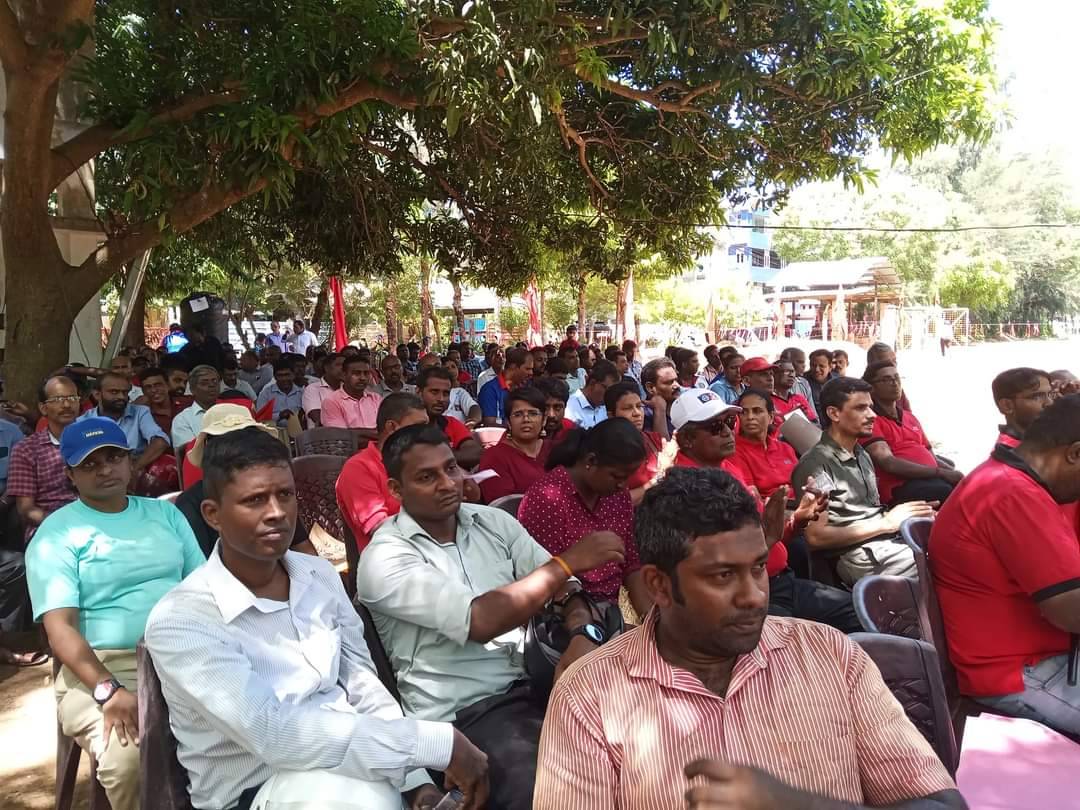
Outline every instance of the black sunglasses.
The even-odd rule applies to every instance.
[[[736,429],[737,421],[737,416],[734,414],[730,414],[705,422],[697,423],[697,428],[707,431],[713,435],[719,435],[725,427],[732,432]]]

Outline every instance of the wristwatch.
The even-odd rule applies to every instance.
[[[570,634],[571,639],[579,635],[585,636],[588,640],[597,645],[601,645],[608,639],[605,630],[599,625],[595,623],[588,623],[579,627]]]
[[[97,683],[93,692],[93,698],[98,705],[103,705],[109,701],[119,689],[125,688],[119,681],[114,678],[110,678]]]

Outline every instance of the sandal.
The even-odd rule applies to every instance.
[[[41,651],[18,653],[3,649],[0,651],[0,663],[18,667],[31,667],[40,665],[46,663],[50,660],[50,656],[47,652]]]

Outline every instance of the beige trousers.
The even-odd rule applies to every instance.
[[[82,749],[91,753],[97,761],[97,779],[105,790],[113,810],[139,810],[139,750],[135,744],[121,745],[115,731],[111,734],[107,748],[103,736],[104,727],[103,710],[94,700],[89,689],[65,666],[60,668],[55,685],[59,721],[64,734],[74,739]],[[105,667],[134,695],[137,690],[137,670],[135,650],[94,651]]]
[[[900,539],[894,540],[872,540],[841,555],[837,562],[837,573],[844,582],[850,586],[863,577],[872,574],[879,575],[883,574],[917,579],[917,569],[912,550]]]

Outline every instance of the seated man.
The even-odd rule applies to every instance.
[[[1080,394],[1057,399],[1033,423],[1016,449],[1001,445],[960,484],[936,520],[931,534],[929,559],[944,621],[950,659],[956,669],[961,693],[1001,713],[1033,719],[1073,736],[1080,735],[1080,687],[1067,685],[1066,673],[1071,634],[1080,634],[1080,558],[1074,502],[1080,499]]]
[[[681,810],[685,807],[840,810],[882,806],[898,810],[957,810],[967,807],[937,756],[888,689],[874,664],[858,645],[831,627],[766,615],[769,588],[764,567],[768,552],[755,500],[730,477],[716,469],[673,469],[646,494],[634,521],[644,580],[656,607],[638,627],[571,666],[555,686],[543,728],[533,810]],[[727,783],[702,785],[689,779],[699,775]],[[701,757],[720,761],[686,769]]]
[[[207,365],[200,365],[191,370],[188,381],[194,399],[194,403],[176,415],[173,421],[171,438],[173,447],[177,449],[184,447],[196,437],[201,428],[203,414],[218,401],[220,390],[220,374],[214,367]]]
[[[341,387],[344,371],[344,357],[337,353],[329,353],[322,361],[322,377],[312,381],[304,388],[302,398],[302,407],[307,422],[310,427],[320,427],[322,402],[327,396]]]
[[[382,448],[392,494],[401,501],[401,512],[383,522],[359,561],[357,598],[369,607],[395,672],[404,711],[422,720],[451,721],[490,757],[491,779],[489,810],[525,810],[532,807],[535,759],[544,707],[527,680],[522,654],[523,626],[551,600],[568,596],[568,577],[623,559],[622,541],[614,535],[599,532],[571,547],[560,557],[552,557],[535,542],[515,519],[498,508],[462,504],[462,473],[443,433],[433,425],[415,425],[398,430]],[[594,648],[586,633],[602,633],[582,598],[569,598],[564,609],[567,626],[574,635],[559,667]]]
[[[459,420],[445,414],[449,404],[453,382],[451,373],[439,365],[424,369],[417,378],[417,391],[427,411],[429,423],[439,427],[446,436],[460,466],[465,469],[473,469],[479,462],[484,448],[468,428]]]
[[[963,477],[962,473],[937,459],[918,419],[899,404],[903,394],[900,375],[895,366],[885,360],[869,365],[862,378],[872,386],[873,409],[876,415],[871,436],[859,441],[869,454],[876,468],[879,493],[883,503],[894,504],[912,501],[929,501],[944,502]]]
[[[382,396],[369,388],[371,381],[371,366],[370,357],[363,355],[349,355],[343,359],[343,377],[341,387],[337,390],[327,394],[322,401],[321,426],[326,427],[361,429],[373,435],[376,427],[377,413]]]
[[[297,522],[297,503],[287,447],[254,426],[215,437],[202,457],[206,494],[202,513],[220,537],[206,564],[162,600],[147,622],[146,643],[162,683],[181,762],[189,773],[192,804],[204,810],[258,807],[400,810],[403,790],[411,808],[431,807],[440,797],[423,768],[446,769],[448,783],[462,786],[471,800],[484,798],[485,757],[450,725],[406,718],[376,676],[364,638],[362,622],[347,599],[333,566],[319,558],[288,551]]]
[[[665,440],[673,437],[674,429],[670,415],[671,408],[680,392],[677,373],[674,362],[665,357],[652,359],[642,367],[640,380],[645,392],[645,430],[654,432]]]
[[[66,472],[59,448],[62,431],[77,418],[80,400],[76,384],[64,375],[47,378],[38,393],[39,409],[47,427],[32,434],[13,448],[8,472],[7,497],[14,499],[17,512],[25,527],[25,539],[29,539],[47,516],[77,498],[77,494]]]
[[[382,449],[387,439],[398,430],[411,425],[428,423],[428,414],[422,401],[414,394],[402,392],[388,395],[380,404],[377,419],[378,439],[350,457],[342,469],[336,483],[336,496],[343,518],[350,529],[361,553],[370,544],[373,533],[385,519],[398,513],[401,503],[389,492],[387,472],[382,460]]]
[[[131,384],[126,378],[112,371],[99,378],[98,405],[78,418],[78,422],[93,418],[106,417],[117,423],[127,438],[127,444],[132,453],[133,494],[155,497],[179,490],[179,475],[168,437],[155,420],[148,406],[131,403],[129,399]]]
[[[574,424],[565,418],[565,412],[569,397],[569,388],[565,380],[548,376],[535,380],[532,387],[542,393],[545,398],[545,405],[543,435],[545,439],[554,439],[559,436],[561,432],[573,428]],[[556,358],[552,363],[559,362]]]
[[[220,387],[222,392],[229,390],[238,391],[253,402],[257,400],[258,394],[251,385],[239,376],[240,367],[234,354],[226,354],[223,365]]]
[[[579,427],[589,429],[607,418],[607,410],[603,399],[607,388],[619,382],[621,376],[612,362],[605,360],[597,360],[588,372],[585,385],[570,396],[566,409],[566,418]]]
[[[723,374],[717,377],[710,386],[710,390],[716,393],[729,404],[734,404],[746,388],[742,380],[741,372],[742,366],[745,361],[745,357],[737,352],[731,352],[723,356]]]
[[[150,610],[164,594],[205,560],[182,514],[169,502],[126,495],[132,472],[126,437],[116,421],[96,416],[67,427],[61,437],[60,452],[79,498],[45,518],[26,551],[26,569],[35,620],[42,620],[53,652],[62,666],[54,684],[60,728],[97,759],[97,776],[114,810],[139,810],[139,751],[135,645],[142,636]]]
[[[1026,431],[1052,400],[1052,381],[1046,372],[1033,368],[1021,367],[1003,371],[992,381],[992,392],[996,407],[1005,419],[1005,424],[1000,426],[997,443],[1012,447],[1018,446],[1023,439]]]
[[[247,383],[255,393],[256,398],[261,391],[273,378],[273,369],[271,365],[261,365],[257,351],[247,350],[240,355],[239,364],[238,379]]]
[[[256,402],[256,410],[260,410],[272,402],[272,418],[279,427],[287,427],[290,415],[299,418],[303,405],[303,389],[296,384],[292,359],[284,357],[274,364],[274,381],[265,386],[260,393]]]
[[[383,397],[396,393],[415,393],[417,387],[407,384],[404,380],[404,369],[400,358],[393,354],[388,354],[383,359],[380,365],[382,380],[377,384],[368,387]]]
[[[503,371],[487,382],[479,389],[477,400],[483,414],[483,426],[505,426],[507,421],[505,395],[508,390],[516,389],[532,379],[534,362],[532,354],[525,349],[514,347],[505,351],[505,365]]]
[[[887,574],[910,577],[917,576],[914,558],[910,549],[899,537],[899,526],[910,517],[933,517],[933,505],[924,501],[912,501],[887,509],[881,503],[873,461],[858,441],[872,437],[875,419],[870,385],[862,380],[848,377],[838,377],[826,383],[821,392],[822,405],[829,424],[818,443],[801,458],[791,479],[799,498],[807,481],[813,478],[815,490],[829,495],[828,512],[807,525],[805,534],[810,548],[835,558],[837,574],[848,586],[867,574]]]

